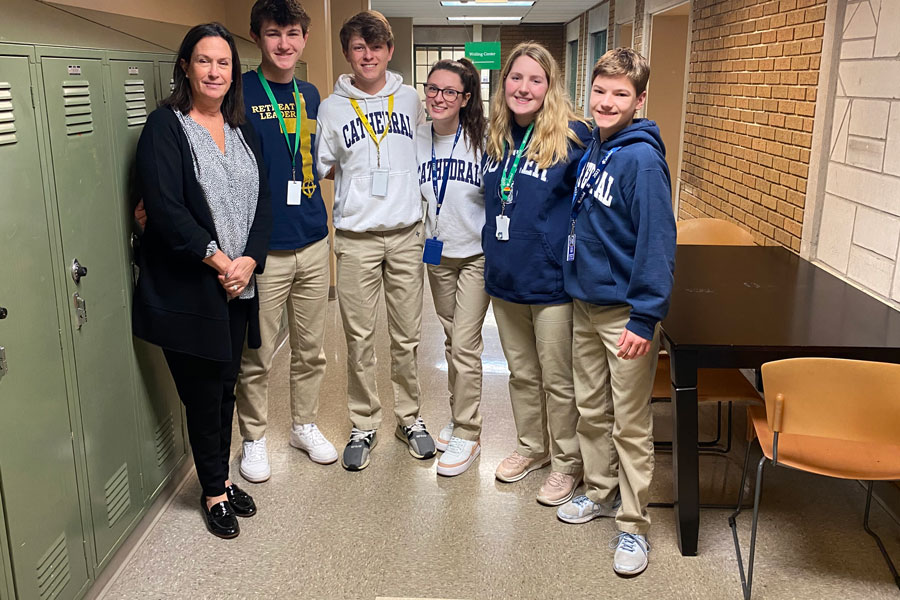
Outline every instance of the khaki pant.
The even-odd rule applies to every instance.
[[[482,426],[482,417],[479,411],[481,396],[483,371],[481,357],[483,349],[482,329],[490,298],[484,290],[484,255],[478,255],[467,258],[442,258],[440,265],[428,265],[427,270],[436,313],[445,333],[445,355],[448,368],[448,385],[452,418],[454,425],[453,435],[466,440],[479,440]]]
[[[641,358],[630,360],[617,358],[617,342],[630,318],[630,306],[598,306],[574,300],[573,356],[575,391],[580,417],[577,430],[584,463],[584,480],[587,496],[596,503],[608,503],[613,501],[618,490],[622,503],[616,518],[617,529],[623,532],[646,535],[651,525],[647,507],[654,465],[654,455],[650,399],[659,351],[658,325],[649,352]]]
[[[558,305],[531,305],[506,302],[497,298],[492,299],[501,344],[510,370],[509,391],[518,439],[517,451],[525,457],[542,458],[550,454],[552,471],[577,475],[583,470],[576,431],[578,413],[575,403],[572,375],[572,307],[570,303]]]
[[[297,250],[268,252],[264,274],[257,275],[257,291],[259,295],[259,320],[262,344],[259,349],[244,348],[236,391],[236,403],[241,434],[245,440],[257,440],[266,435],[268,400],[267,393],[272,362],[283,313],[287,307],[291,353],[290,386],[292,421],[297,425],[315,422],[317,416],[319,391],[325,373],[326,361],[324,343],[329,281],[328,237]]]
[[[419,414],[419,391],[416,360],[421,328],[421,314],[424,279],[422,256],[424,240],[424,227],[421,222],[405,228],[381,232],[377,231],[358,233],[340,230],[335,231],[335,253],[337,260],[337,286],[341,316],[347,344],[348,400],[351,423],[357,428],[367,430],[377,429],[382,421],[381,405],[376,387],[375,336],[377,310],[380,293],[384,290],[391,350],[391,378],[395,403],[394,409],[398,422],[405,426],[411,425]]]

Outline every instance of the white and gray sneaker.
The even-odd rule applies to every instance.
[[[352,427],[350,439],[344,450],[341,462],[344,468],[351,471],[359,471],[365,468],[369,465],[369,457],[371,449],[375,447],[377,443],[376,430],[362,430]]]
[[[269,479],[271,474],[267,453],[266,440],[265,436],[257,440],[244,440],[242,446],[242,457],[240,465],[240,473],[245,480],[254,483],[260,483]]]
[[[444,476],[455,476],[465,472],[479,455],[481,451],[481,446],[478,440],[470,441],[458,437],[452,436],[446,449],[439,460],[437,466],[437,474]]]
[[[450,442],[454,428],[454,424],[451,420],[440,432],[435,440],[435,446],[438,451],[445,452]]]
[[[624,576],[635,576],[643,572],[648,567],[648,557],[650,546],[644,535],[621,532],[610,542],[610,547],[615,548],[614,561],[614,571],[618,574]]]
[[[313,462],[321,464],[330,464],[335,462],[338,458],[338,454],[335,448],[331,442],[327,440],[314,423],[299,425],[292,425],[289,442],[292,447],[305,451]]]
[[[420,459],[431,459],[436,453],[434,441],[431,436],[427,431],[424,421],[421,417],[417,417],[415,421],[409,426],[403,426],[398,423],[395,433],[398,438],[405,442],[408,446],[409,453],[414,457]]]
[[[603,504],[595,503],[585,495],[579,495],[570,500],[558,508],[557,513],[558,519],[567,523],[578,524],[585,523],[598,517],[615,517],[618,511],[621,502],[618,497],[611,504]]]

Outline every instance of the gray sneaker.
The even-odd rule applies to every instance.
[[[369,457],[371,449],[377,445],[376,430],[361,430],[355,427],[352,429],[350,439],[344,450],[341,462],[343,467],[350,471],[359,471],[365,468],[369,465]]]
[[[615,517],[621,502],[618,496],[611,504],[601,504],[595,503],[585,495],[579,495],[558,508],[557,513],[558,519],[564,522],[575,524],[585,523],[597,517]]]
[[[414,457],[420,459],[428,459],[434,457],[436,453],[435,444],[431,436],[427,431],[422,417],[418,417],[412,425],[406,426],[398,425],[395,433],[398,438],[408,444],[409,453]]]
[[[628,577],[640,574],[647,568],[650,546],[644,535],[621,532],[610,542],[610,548],[615,547],[614,562],[614,571],[619,575]]]

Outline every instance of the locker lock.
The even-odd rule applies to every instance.
[[[72,278],[76,284],[80,283],[80,278],[87,276],[87,268],[83,266],[79,263],[77,258],[73,260],[71,270]]]
[[[8,310],[4,307],[0,307],[0,320],[5,319],[8,315]]]

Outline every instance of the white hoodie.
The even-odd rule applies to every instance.
[[[375,95],[370,95],[353,86],[350,75],[341,75],[335,84],[334,92],[320,104],[317,119],[316,152],[319,175],[323,178],[334,166],[335,194],[333,222],[335,228],[354,232],[387,231],[408,226],[422,219],[422,204],[417,173],[416,132],[418,125],[425,121],[425,111],[413,87],[402,85],[402,76],[387,71],[385,87]],[[373,170],[377,168],[377,154],[375,146],[349,100],[355,98],[379,138],[385,128],[389,95],[395,96],[390,131],[380,143],[381,168],[390,170],[387,196],[381,197],[371,195]]]

